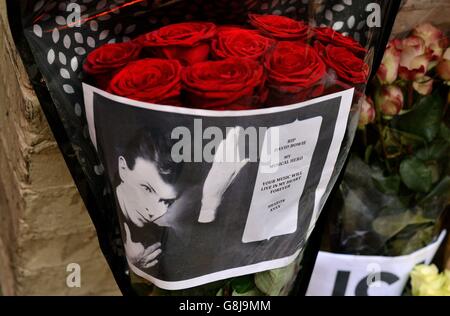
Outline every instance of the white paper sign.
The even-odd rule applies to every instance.
[[[444,230],[435,242],[422,249],[415,252],[409,255],[396,257],[358,256],[319,252],[306,296],[400,296],[409,279],[409,275],[413,268],[418,264],[430,264],[433,258],[445,237],[446,233]]]
[[[151,104],[120,97],[84,84],[85,110],[91,139],[98,151],[108,179],[115,188],[115,194],[118,201],[117,210],[123,239],[132,241],[125,250],[130,268],[137,274],[163,289],[176,290],[189,288],[229,278],[285,267],[295,260],[306,242],[308,234],[314,226],[321,207],[320,203],[331,178],[346,130],[354,93],[352,89],[288,106],[239,111],[216,111]],[[201,156],[213,141],[207,132],[213,130],[220,134],[231,129],[248,131],[250,141],[243,146],[249,150],[242,159],[247,164],[227,165],[234,168],[217,168],[215,156],[213,163]],[[131,176],[117,181],[124,169],[119,169],[124,160],[136,161],[138,156],[145,161],[144,166],[154,166],[154,162],[148,152],[160,145],[163,158],[174,153],[163,144],[175,143],[189,144],[177,158],[187,155],[189,159],[181,161],[178,177],[160,176],[163,180],[155,184],[154,169],[140,166],[140,172],[133,171]],[[152,250],[159,245],[153,265],[146,264],[145,259],[135,255],[134,249]],[[171,196],[170,203],[160,204],[159,190],[145,190],[162,183]],[[219,135],[224,142],[226,156],[236,153],[235,148]],[[183,137],[173,137],[175,131],[183,130]],[[191,260],[193,253],[201,254],[198,260]],[[158,214],[157,220],[142,215]],[[175,176],[177,168],[169,163]],[[251,152],[257,152],[256,159],[252,159]],[[201,218],[202,214],[214,215]],[[214,155],[220,153],[220,145]],[[211,200],[217,203],[202,203]],[[259,136],[250,140],[252,135]],[[200,159],[195,158],[200,152]],[[255,151],[250,147],[256,145]]]
[[[322,121],[321,117],[314,118],[272,128],[267,131],[263,146],[261,160],[248,217],[242,241],[245,243],[263,240],[278,236],[294,233],[297,229],[299,200],[302,195],[312,158],[317,142]],[[277,145],[270,144],[270,134],[277,134]],[[276,133],[272,133],[272,129],[276,129]]]

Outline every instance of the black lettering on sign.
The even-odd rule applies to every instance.
[[[369,286],[367,280],[367,278],[371,275],[368,275],[361,279],[357,286],[355,290],[355,296],[369,296],[368,293]],[[380,282],[384,282],[388,284],[388,285],[392,285],[393,284],[399,280],[399,277],[394,274],[387,272],[380,272]]]
[[[333,290],[332,296],[345,296],[345,294],[348,282],[350,276],[350,272],[348,271],[338,271],[336,276],[334,289]]]
[[[336,275],[332,296],[345,296],[351,272],[349,271],[338,271]],[[355,290],[355,296],[369,296],[368,293],[369,286],[367,280],[372,275],[370,274],[362,278],[358,284]],[[389,285],[396,283],[399,279],[399,277],[392,273],[386,272],[380,272],[379,281],[387,283]]]

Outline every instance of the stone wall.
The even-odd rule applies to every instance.
[[[27,76],[22,63],[12,42],[5,14],[5,0],[0,0],[0,7],[0,98],[0,283],[2,295],[87,295],[120,294],[110,271],[99,249],[95,231],[85,208],[47,123]],[[78,263],[81,268],[81,288],[69,288],[66,284],[66,268],[69,263]]]

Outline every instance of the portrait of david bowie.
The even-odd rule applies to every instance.
[[[149,269],[158,265],[158,258],[163,251],[161,243],[162,237],[167,228],[170,228],[176,214],[175,208],[170,208],[182,195],[181,189],[176,185],[183,166],[183,162],[174,162],[172,155],[172,147],[175,142],[171,138],[169,133],[164,133],[159,130],[143,129],[138,132],[117,156],[118,177],[115,189],[118,204],[120,208],[119,215],[122,226],[124,247],[127,258],[133,265],[140,269]],[[231,129],[216,149],[212,165],[203,184],[201,203],[197,218],[192,219],[203,225],[215,221],[218,208],[226,191],[241,170],[247,164],[248,158],[229,162],[222,159],[226,154],[226,150],[238,151],[239,127]]]
[[[135,135],[119,156],[117,162],[119,183],[115,189],[117,200],[120,208],[124,238],[123,239],[126,254],[129,261],[138,268],[147,269],[155,266],[158,262],[158,257],[162,251],[158,236],[152,238],[152,234],[158,226],[163,227],[167,226],[165,219],[169,209],[179,195],[176,189],[175,183],[181,171],[182,163],[174,163],[171,157],[171,139],[157,130],[142,130]]]

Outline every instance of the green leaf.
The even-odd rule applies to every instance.
[[[424,247],[429,244],[433,241],[434,234],[434,229],[435,223],[430,221],[429,223],[416,225],[409,225],[406,227],[398,234],[389,240],[386,245],[387,251],[388,253],[385,255],[393,256],[397,256],[408,255]]]
[[[416,152],[415,156],[421,160],[426,161],[435,160],[439,160],[445,157],[448,153],[449,148],[449,144],[443,140],[437,140],[434,142],[429,146],[421,149]]]
[[[219,290],[216,294],[216,296],[224,296],[224,291],[222,287],[220,290],[219,288]]]
[[[255,283],[259,290],[265,294],[269,296],[280,296],[287,285],[294,280],[297,269],[297,261],[288,266],[283,268],[271,270],[255,274]]]
[[[439,136],[448,143],[450,143],[450,128],[447,127],[445,123],[441,123]]]
[[[382,134],[384,146],[386,153],[386,158],[390,159],[398,157],[402,155],[406,152],[414,150],[418,148],[422,148],[426,144],[426,140],[423,138],[414,134],[409,133],[391,128],[385,127],[383,130]]]
[[[256,288],[254,288],[246,292],[242,293],[238,293],[237,291],[233,291],[232,296],[264,296],[264,294]]]
[[[155,291],[155,295],[160,296],[215,296],[220,294],[225,295],[229,295],[227,289],[228,280],[223,280],[214,282],[199,286],[182,290],[163,290],[159,289],[159,293]],[[164,292],[161,291],[166,291]]]
[[[400,139],[394,134],[392,129],[388,127],[385,127],[382,132],[383,142],[387,158],[397,157],[395,156],[401,155],[402,151],[402,144],[400,143]]]
[[[373,174],[372,177],[374,184],[378,190],[386,194],[394,195],[398,194],[400,188],[401,180],[399,176],[398,175],[388,176],[390,177],[385,177],[379,174]]]
[[[433,182],[433,176],[431,168],[422,161],[416,158],[410,158],[404,160],[400,165],[400,172],[401,178],[404,184],[410,189],[414,191],[419,192],[427,193],[431,189]]]
[[[254,279],[253,275],[246,275],[248,276],[244,276],[232,279],[231,284],[232,289],[239,294],[247,292],[255,287]]]
[[[390,129],[393,136],[397,138],[402,146],[408,147],[415,148],[423,146],[426,142],[425,139],[419,136],[413,134],[398,130],[392,129]]]
[[[379,234],[383,236],[388,239],[393,237],[398,234],[408,226],[411,225],[426,224],[434,222],[429,219],[425,218],[421,215],[413,213],[410,211],[403,212],[391,215],[383,216],[376,218],[373,223],[373,229]]]
[[[446,199],[448,200],[450,197],[450,176],[445,176],[433,189],[428,195],[421,200],[418,204],[424,207],[425,207],[426,204],[431,202],[435,197]]]
[[[391,122],[391,126],[396,129],[410,133],[424,138],[428,141],[432,141],[438,134],[440,130],[440,124],[443,116],[444,100],[436,92],[435,94],[421,98],[414,107],[413,110],[403,115],[395,117]]]
[[[364,160],[366,164],[369,164],[370,162],[370,158],[374,149],[374,146],[373,145],[369,145],[369,147],[368,145],[365,151],[365,158]]]

